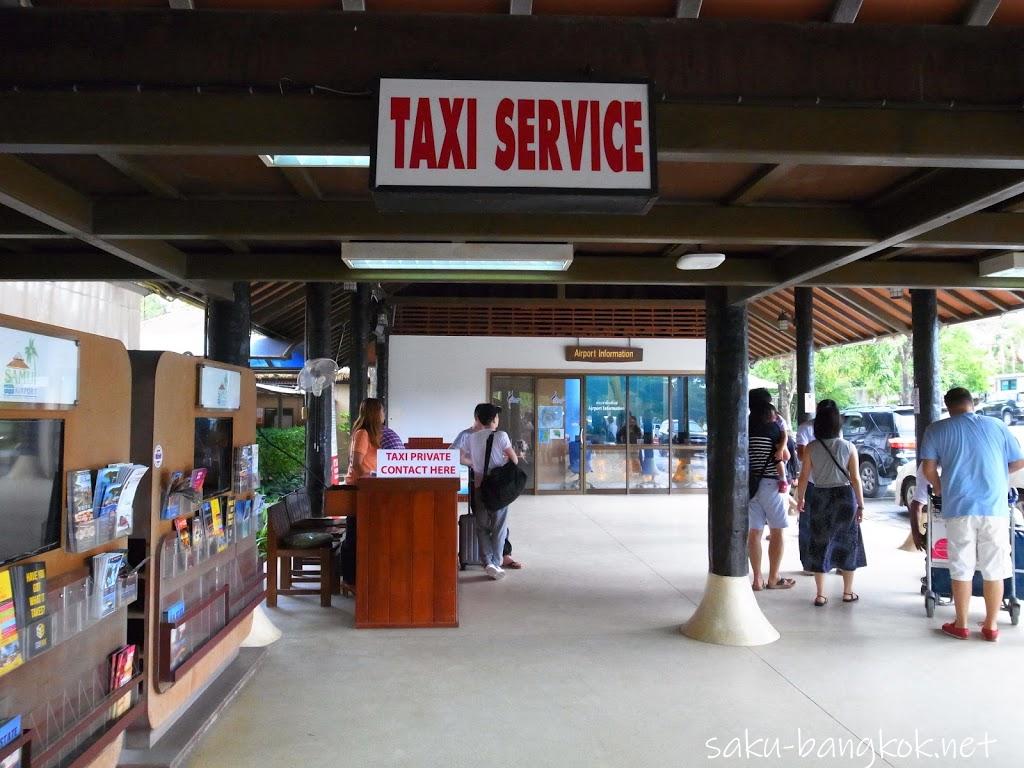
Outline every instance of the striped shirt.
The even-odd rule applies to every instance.
[[[760,423],[756,424],[751,421],[749,425],[749,441],[748,445],[749,465],[749,470],[752,479],[758,477],[778,479],[777,460],[773,458],[777,447],[782,438],[782,430],[776,420],[766,425]]]

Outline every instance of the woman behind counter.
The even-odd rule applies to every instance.
[[[388,449],[404,449],[404,443],[397,433],[384,425],[385,413],[382,401],[376,398],[365,398],[360,405],[358,418],[352,427],[351,438],[350,460],[345,479],[345,484],[354,484],[359,478],[371,475],[377,471],[377,450],[381,448]]]

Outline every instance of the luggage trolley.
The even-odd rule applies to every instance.
[[[925,599],[925,610],[928,617],[933,617],[939,598],[952,598],[952,593],[949,566],[944,547],[936,550],[936,543],[945,541],[945,525],[940,515],[941,502],[933,496],[925,511],[926,529],[926,572],[921,591]],[[1011,489],[1008,501],[1010,516],[1009,532],[1011,561],[1013,565],[1012,573],[1004,585],[1003,610],[1009,612],[1012,626],[1018,625],[1020,617],[1020,605],[1017,594],[1018,580],[1024,585],[1024,526],[1017,524],[1016,489]],[[972,585],[972,595],[978,597],[983,596],[983,583],[980,572],[975,571]]]

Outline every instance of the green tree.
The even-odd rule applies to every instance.
[[[976,343],[969,332],[963,327],[945,327],[940,332],[940,382],[943,391],[956,386],[965,387],[975,394],[988,392],[990,379],[995,372],[995,363],[990,350]]]
[[[771,358],[759,361],[752,367],[752,371],[756,376],[774,383],[778,389],[777,407],[784,420],[792,425],[792,403],[795,387],[795,355],[787,355],[786,356]]]

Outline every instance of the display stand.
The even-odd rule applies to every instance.
[[[184,549],[175,533],[173,519],[163,519],[164,492],[176,470],[188,474],[196,465],[196,419],[212,418],[230,420],[232,449],[256,443],[255,380],[251,370],[168,352],[131,352],[133,399],[131,453],[135,460],[155,466],[137,493],[135,530],[129,544],[134,556],[151,557],[149,575],[143,587],[143,609],[133,617],[133,632],[145,639],[146,715],[128,732],[128,746],[121,765],[153,765],[173,762],[153,755],[168,755],[167,743],[160,741],[180,717],[210,690],[223,671],[237,659],[240,644],[250,631],[253,611],[265,592],[256,549],[255,524],[231,526],[220,540],[205,539],[202,543]],[[200,405],[199,377],[203,367],[240,375],[237,408],[229,401],[210,407]],[[174,604],[183,604],[182,615],[170,619],[165,613]],[[234,498],[230,490],[219,498]]]
[[[360,628],[411,627],[458,627],[457,592],[458,556],[457,516],[457,496],[459,481],[455,479],[391,479],[368,477],[358,480],[357,502],[358,516],[356,602],[355,627]]]
[[[109,692],[109,655],[126,643],[128,606],[138,585],[124,581],[114,608],[100,617],[90,610],[87,557],[106,551],[127,548],[127,538],[103,540],[90,548],[71,553],[67,535],[66,473],[71,470],[100,468],[130,459],[131,374],[128,354],[119,341],[0,315],[0,327],[77,341],[79,357],[77,402],[60,406],[0,403],[0,419],[62,419],[64,423],[63,473],[61,492],[61,547],[20,561],[45,563],[47,574],[47,604],[52,623],[50,650],[38,654],[0,678],[0,718],[20,714],[26,734],[0,751],[0,758],[21,749],[22,765],[37,768],[61,766],[108,768],[116,764],[122,749],[124,729],[143,712],[144,702],[140,675],[116,691]],[[114,715],[113,704],[118,704],[128,695],[127,709]]]

